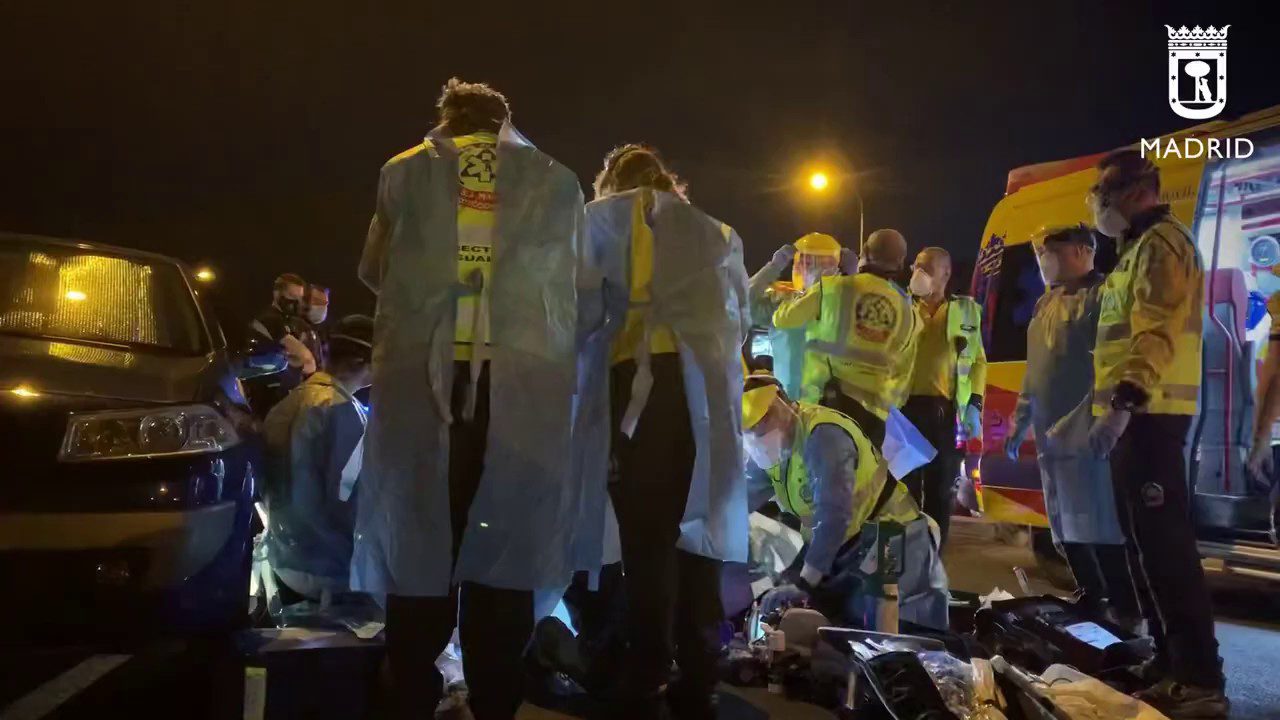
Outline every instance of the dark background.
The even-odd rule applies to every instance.
[[[1016,166],[1095,152],[1187,126],[1167,108],[1165,25],[1230,25],[1227,118],[1280,102],[1275,60],[1277,27],[1264,4],[1026,3],[702,2],[355,3],[230,1],[205,3],[3,2],[0,18],[0,229],[84,238],[160,251],[217,268],[219,303],[230,331],[268,300],[271,278],[290,270],[333,288],[334,314],[372,310],[372,297],[354,277],[381,163],[430,129],[439,88],[450,75],[490,82],[507,94],[522,132],[589,182],[611,145],[638,140],[656,144],[690,183],[693,201],[740,230],[751,270],[763,263],[777,246],[817,228],[854,243],[859,225],[851,185],[866,199],[867,228],[901,228],[914,248],[938,243],[971,262],[989,210],[1003,192],[1007,172]],[[828,201],[817,206],[796,187],[802,171],[816,163],[840,171]]]

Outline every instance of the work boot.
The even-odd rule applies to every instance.
[[[1148,689],[1134,694],[1134,697],[1150,705],[1174,720],[1227,720],[1231,703],[1221,690],[1182,684],[1172,679],[1165,679]]]

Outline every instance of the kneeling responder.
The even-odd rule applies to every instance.
[[[842,272],[847,275],[855,274],[857,259],[852,250],[843,247],[830,235],[814,232],[806,234],[792,245],[785,245],[778,249],[771,260],[750,279],[749,288],[753,324],[768,328],[773,372],[791,397],[800,397],[805,347],[805,333],[803,328],[777,328],[773,322],[774,313],[783,303],[793,299],[820,282],[822,278]],[[793,265],[790,283],[777,280],[789,262]]]
[[[341,319],[332,337],[332,353],[328,367],[312,375],[269,412],[262,427],[266,443],[266,476],[263,491],[268,510],[268,548],[273,570],[293,592],[311,599],[348,591],[355,519],[354,487],[362,465],[366,412],[354,395],[371,383],[373,320],[367,316],[355,315]]]
[[[801,519],[809,534],[802,570],[794,585],[783,585],[764,596],[765,613],[783,606],[807,601],[834,623],[874,628],[877,573],[866,568],[876,555],[880,536],[876,524],[893,522],[903,527],[903,532],[887,541],[904,545],[891,549],[891,555],[902,559],[902,575],[898,577],[900,618],[919,625],[945,630],[948,626],[948,586],[940,555],[936,526],[920,511],[903,484],[890,477],[882,457],[858,423],[835,410],[806,402],[792,403],[775,378],[756,374],[746,380],[743,398],[744,445],[751,460],[747,467],[750,507],[756,509],[773,497],[783,509]]]
[[[889,408],[901,406],[914,359],[918,322],[908,294],[893,281],[906,259],[906,242],[900,232],[884,228],[869,235],[859,273],[848,277],[825,277],[799,297],[783,303],[774,314],[774,326],[781,329],[805,328],[806,348],[800,400],[833,408],[856,420],[877,449],[883,443]]]

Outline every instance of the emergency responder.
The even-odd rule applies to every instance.
[[[431,717],[444,689],[434,663],[458,624],[472,710],[478,720],[513,717],[522,699],[522,653],[534,626],[532,590],[567,585],[573,572],[569,548],[580,490],[570,466],[576,351],[578,249],[582,224],[582,192],[574,173],[533,146],[510,125],[507,99],[487,85],[461,82],[450,79],[437,105],[440,122],[421,143],[388,161],[382,169],[376,206],[360,265],[360,277],[378,295],[374,349],[372,407],[358,502],[352,581],[354,590],[387,594],[387,655],[396,717]]]
[[[267,471],[263,491],[268,511],[268,550],[272,569],[292,591],[318,601],[323,595],[348,591],[355,516],[354,488],[361,466],[367,413],[353,395],[371,383],[372,318],[355,315],[341,319],[333,335],[331,362],[324,370],[316,372],[269,412],[262,427],[266,446]]]
[[[939,525],[944,546],[948,536],[957,483],[964,451],[957,444],[957,421],[964,440],[980,437],[983,396],[985,389],[987,361],[981,335],[981,308],[971,297],[947,294],[952,271],[951,257],[945,249],[930,246],[919,253],[913,266],[909,288],[922,324],[917,346],[909,397],[902,412],[938,452],[931,462],[909,474],[904,480],[917,501]]]
[[[780,380],[790,396],[800,397],[805,346],[804,328],[782,329],[773,326],[773,314],[782,303],[795,297],[820,281],[822,277],[835,275],[838,271],[850,276],[856,272],[857,257],[849,248],[843,248],[832,236],[814,232],[806,234],[793,245],[784,245],[775,252],[772,259],[750,279],[749,287],[754,325],[768,329],[772,361],[772,374]],[[793,264],[791,282],[777,280],[788,264]]]
[[[312,354],[318,368],[327,367],[328,359],[328,329],[325,324],[330,306],[330,290],[324,286],[308,283],[301,315],[306,320],[307,326],[299,338]]]
[[[911,498],[905,486],[890,476],[879,452],[854,420],[830,408],[790,400],[776,379],[764,374],[748,377],[743,397],[744,446],[751,460],[748,466],[749,507],[756,509],[773,497],[783,510],[799,518],[812,532],[801,570],[793,584],[779,586],[765,595],[761,608],[766,614],[780,606],[809,603],[835,623],[876,629],[873,620],[878,600],[874,564],[877,542],[876,523],[895,523],[904,527],[904,535],[889,542],[906,543],[894,551],[902,560],[902,576],[898,578],[900,618],[942,631],[948,628],[948,583],[938,550],[936,527]]]
[[[1029,430],[1034,429],[1046,511],[1054,542],[1061,547],[1078,586],[1083,604],[1125,626],[1136,629],[1141,617],[1128,568],[1124,537],[1118,520],[1108,461],[1095,455],[1088,446],[1093,375],[1091,363],[1082,361],[1094,350],[1103,276],[1094,269],[1096,243],[1093,233],[1085,227],[1067,227],[1042,232],[1033,242],[1047,291],[1038,302],[1027,332],[1026,372],[1005,445],[1006,454],[1015,461]]]
[[[632,144],[611,150],[595,183],[596,200],[586,206],[588,252],[594,271],[602,275],[611,332],[608,343],[590,362],[608,363],[607,386],[611,423],[575,436],[575,446],[609,446],[613,471],[608,486],[620,532],[629,650],[620,693],[627,700],[617,716],[661,717],[667,704],[681,718],[714,718],[721,622],[720,575],[722,561],[746,561],[747,515],[740,428],[742,365],[740,350],[750,323],[741,241],[730,227],[708,216],[685,199],[683,186],[651,147]],[[673,658],[679,669],[678,680],[667,689]]]
[[[1280,417],[1280,360],[1280,291],[1268,297],[1266,308],[1270,316],[1271,326],[1266,354],[1258,375],[1254,424],[1254,434],[1248,462],[1250,470],[1255,479],[1267,485],[1274,484],[1275,463],[1272,442],[1273,426]],[[1280,268],[1273,266],[1272,272],[1276,273]]]
[[[848,277],[825,277],[801,295],[781,303],[773,318],[775,327],[786,330],[804,328],[806,343],[800,399],[805,402],[825,405],[853,418],[878,448],[883,443],[889,408],[901,406],[906,382],[911,372],[918,321],[907,293],[891,279],[902,269],[906,254],[906,241],[897,230],[884,229],[873,232],[868,238],[858,273]]]
[[[315,355],[302,339],[308,336],[309,325],[304,315],[308,284],[302,277],[292,273],[285,273],[275,278],[271,305],[252,320],[246,332],[246,369],[258,371],[246,384],[251,406],[258,417],[265,417],[266,413],[319,367]]]
[[[1105,281],[1094,355],[1093,427],[1089,439],[1097,455],[1109,456],[1122,528],[1130,545],[1130,570],[1147,581],[1137,584],[1139,600],[1156,646],[1155,658],[1144,669],[1149,678],[1164,677],[1139,697],[1171,717],[1226,717],[1228,709],[1210,599],[1200,562],[1190,510],[1185,450],[1188,432],[1197,410],[1201,379],[1203,266],[1191,234],[1160,201],[1160,171],[1136,150],[1117,150],[1098,163],[1099,178],[1087,196],[1099,231],[1118,240],[1119,264]]]

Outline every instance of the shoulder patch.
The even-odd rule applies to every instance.
[[[854,330],[857,335],[867,341],[878,343],[887,342],[899,322],[899,308],[890,298],[882,294],[872,292],[860,294],[854,305]]]

